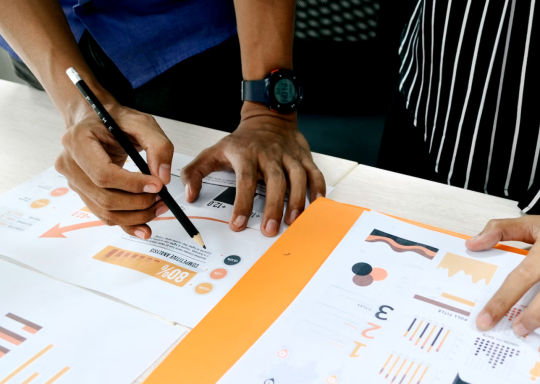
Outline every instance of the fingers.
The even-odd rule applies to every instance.
[[[136,141],[146,152],[148,165],[152,174],[159,177],[164,184],[168,184],[171,179],[171,166],[174,150],[174,146],[152,116],[132,110],[133,113],[129,114],[122,118],[122,129],[128,134],[133,137]]]
[[[540,280],[540,249],[536,244],[531,249],[528,256],[509,274],[500,288],[486,305],[477,317],[476,322],[477,326],[480,330],[485,331],[492,329],[532,286]],[[531,318],[528,318],[527,310],[519,317],[523,320],[517,323],[518,319],[514,322],[514,330],[516,330],[516,326],[520,323],[528,327],[534,325],[536,320],[535,307],[529,311]],[[539,303],[537,314],[540,314],[540,301]],[[524,320],[522,316],[527,314]]]
[[[233,211],[229,225],[233,231],[241,231],[247,226],[253,207],[253,201],[257,186],[258,176],[257,167],[255,163],[244,160],[237,164],[232,163],[236,174],[237,184],[235,201]]]
[[[184,184],[186,193],[186,201],[190,203],[196,200],[202,187],[202,181],[209,173],[223,169],[223,166],[216,155],[218,151],[215,146],[203,151],[190,163],[182,170],[181,175],[182,183]]]
[[[469,250],[474,251],[480,251],[490,249],[500,241],[521,241],[533,244],[536,240],[538,230],[534,222],[535,220],[534,216],[525,216],[515,219],[490,220],[482,232],[477,236],[467,240],[466,245]]]
[[[140,224],[142,225],[126,226],[120,226],[124,232],[132,236],[135,236],[144,240],[150,238],[152,234],[152,230],[149,226],[145,224]]]
[[[97,187],[117,189],[129,192],[136,193],[148,192],[149,193],[157,193],[163,186],[163,182],[157,177],[138,173],[130,172],[122,168],[111,160],[110,154],[106,152],[102,144],[97,138],[93,136],[93,131],[89,129],[80,134],[76,131],[80,128],[74,127],[63,136],[63,142],[68,151],[63,154],[64,161],[57,163],[57,169],[61,174],[69,173],[69,170],[64,170],[63,166],[68,166],[73,162],[87,175]]]
[[[78,166],[75,162],[63,153],[57,160],[56,164],[56,169],[70,180],[69,183],[77,190],[79,194],[83,194],[96,205],[104,210],[143,210],[149,208],[160,199],[157,194],[145,193],[131,193],[113,189],[107,189],[96,186],[93,182]]]
[[[301,163],[305,170],[307,174],[308,181],[310,190],[310,202],[314,201],[319,197],[326,197],[326,186],[323,174],[309,157],[305,156],[302,160]]]
[[[300,162],[292,158],[288,157],[284,159],[284,167],[288,175],[290,185],[289,198],[285,215],[285,222],[290,225],[297,219],[304,209],[307,183],[307,176],[305,171]]]
[[[266,184],[266,200],[261,227],[261,232],[266,236],[271,237],[278,234],[283,212],[285,194],[287,186],[286,179],[284,174],[282,164],[275,162],[267,162],[262,168],[262,172],[264,176]]]

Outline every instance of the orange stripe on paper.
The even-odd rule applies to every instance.
[[[21,383],[22,384],[27,384],[34,380],[38,375],[39,377],[39,373],[35,373],[33,374]]]
[[[53,345],[51,344],[35,355],[30,359],[24,363],[7,376],[1,381],[0,380],[0,384],[4,384],[6,383],[27,367],[39,358],[53,347]]]
[[[55,382],[56,381],[67,372],[70,370],[70,367],[65,367],[51,378],[44,384],[51,384]]]
[[[309,206],[306,210],[199,324],[186,337],[146,380],[145,384],[193,383],[202,384],[215,384],[266,331],[294,300],[347,233],[363,212],[369,210],[361,207],[339,203],[323,198],[319,198]],[[471,237],[409,220],[391,216],[401,221],[438,232],[464,239]],[[496,248],[520,254],[527,255],[528,251],[497,244]],[[276,285],[275,276],[280,276],[280,283]],[[420,367],[420,364],[411,378],[411,383]]]
[[[176,286],[180,287],[184,286],[198,273],[179,266],[173,263],[156,258],[148,255],[140,254],[134,254],[130,251],[111,246],[107,246],[96,254],[93,259],[140,272]],[[148,263],[153,260],[155,263]]]
[[[302,290],[361,215],[365,209],[345,205],[320,197],[313,203],[306,210],[216,306],[186,337],[144,383],[149,384],[186,383],[215,384],[287,308]],[[279,276],[279,284],[276,284],[275,276]]]

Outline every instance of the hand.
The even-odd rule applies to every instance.
[[[540,244],[538,244],[538,236],[540,228],[540,216],[531,215],[515,219],[491,220],[479,235],[467,241],[466,245],[469,250],[478,251],[490,249],[500,241],[522,241],[533,245],[528,255],[508,276],[503,284],[477,317],[476,322],[478,328],[483,331],[491,330],[532,286],[540,280]],[[514,332],[518,335],[525,336],[540,327],[540,294],[533,299],[528,307],[514,320],[513,325]]]
[[[257,181],[263,179],[266,183],[266,201],[260,231],[266,236],[274,236],[278,234],[283,212],[285,194],[288,180],[290,185],[289,201],[285,215],[285,222],[290,225],[301,213],[305,207],[306,184],[309,183],[312,201],[321,196],[325,196],[325,184],[324,177],[313,161],[308,143],[297,128],[296,114],[280,115],[270,111],[264,106],[246,102],[242,110],[242,120],[237,130],[200,154],[196,159],[183,169],[181,176],[186,189],[186,198],[188,202],[196,201],[202,186],[202,179],[212,172],[220,170],[235,170],[237,181],[236,199],[229,225],[233,231],[241,231],[247,226],[252,210]]]
[[[65,149],[55,163],[56,170],[67,178],[70,188],[75,191],[94,214],[107,225],[119,225],[126,233],[145,239],[150,238],[152,231],[146,223],[169,210],[157,194],[165,184],[170,183],[172,158],[174,150],[173,146],[152,116],[114,103],[104,106],[140,152],[143,148],[147,153],[147,160],[152,176],[131,172],[122,168],[127,158],[127,154],[103,124],[95,112],[90,108],[86,108],[81,112],[74,113],[75,121],[68,129],[61,139]]]

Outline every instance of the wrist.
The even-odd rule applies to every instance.
[[[95,116],[97,117],[96,113],[74,84],[72,82],[70,92],[65,95],[59,109],[67,128],[71,127],[80,121],[86,118]],[[119,105],[118,101],[97,82],[85,82],[90,87],[97,98],[104,106],[108,111],[111,106]]]

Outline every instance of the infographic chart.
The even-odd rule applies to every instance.
[[[231,232],[228,226],[234,200],[236,180],[233,173],[219,172],[205,179],[199,199],[193,205],[186,202],[184,188],[178,175],[180,170],[193,159],[176,153],[173,162],[173,177],[168,189],[203,235],[207,249],[200,248],[186,233],[172,214],[167,212],[150,223],[153,233],[150,239],[144,240],[125,234],[119,227],[108,227],[92,214],[75,192],[70,189],[65,178],[52,168],[26,183],[0,197],[0,253],[67,282],[102,292],[165,318],[189,327],[194,327],[236,283],[277,239],[262,236],[259,227],[266,192],[263,186],[258,187],[254,210],[249,221],[249,228],[242,232]],[[128,161],[125,168],[133,172],[139,171]],[[0,353],[6,355],[2,348]]]
[[[478,255],[468,251],[461,239],[401,222],[375,212],[363,214],[296,299],[221,379],[218,384],[235,384],[241,382],[284,384],[349,383],[430,384],[529,383],[540,377],[540,336],[533,333],[522,339],[512,332],[511,324],[539,290],[536,286],[514,307],[494,330],[484,333],[477,331],[475,317],[502,283],[506,275],[523,260],[523,256],[494,249]]]
[[[30,383],[35,384],[68,383],[93,383],[130,384],[141,374],[173,343],[184,333],[177,328],[94,294],[27,270],[13,264],[0,260],[0,384]]]

